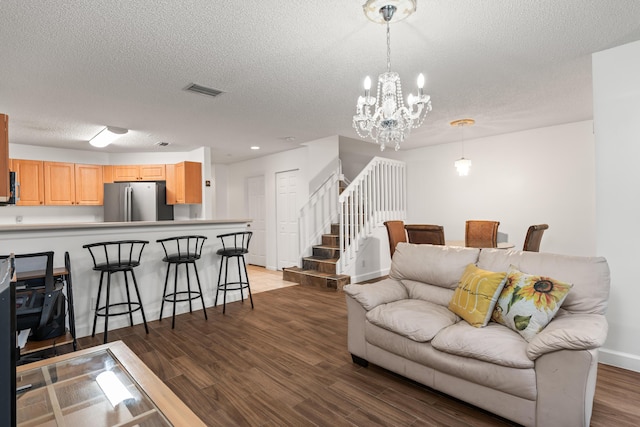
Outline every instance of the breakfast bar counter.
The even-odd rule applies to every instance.
[[[69,252],[71,264],[70,269],[72,280],[77,337],[90,335],[100,274],[93,270],[93,263],[90,254],[82,245],[100,242],[122,240],[149,240],[142,254],[141,263],[135,272],[144,306],[147,321],[158,320],[167,265],[162,260],[165,255],[158,239],[186,235],[202,235],[207,237],[201,258],[197,263],[206,307],[213,306],[220,262],[220,257],[215,253],[222,245],[216,235],[247,230],[251,219],[225,219],[221,220],[189,220],[177,221],[73,223],[0,225],[0,254],[21,254],[48,251],[55,251],[54,267],[64,266],[64,253]],[[109,320],[109,330],[129,325],[127,316],[119,316]],[[186,302],[177,304],[176,313],[188,312],[189,308]],[[125,286],[115,286],[113,298],[123,298],[118,293]],[[230,293],[226,302],[239,300],[240,295],[238,291],[237,295]],[[139,313],[133,315],[134,323],[143,323]],[[179,269],[179,281],[184,277],[184,269]],[[98,328],[100,332],[103,318],[98,320]],[[194,301],[194,309],[200,309],[199,303]],[[164,317],[171,314],[165,309]],[[114,281],[122,278],[114,276]]]

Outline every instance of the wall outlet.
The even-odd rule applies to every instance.
[[[23,221],[23,216],[16,216],[15,219],[16,223],[22,223]]]
[[[361,261],[361,267],[365,267],[366,266],[366,262],[363,258]]]
[[[90,300],[90,311],[95,311],[96,299],[97,298],[93,297]]]

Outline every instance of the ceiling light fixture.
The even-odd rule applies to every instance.
[[[416,11],[416,0],[368,0],[363,7],[365,14],[372,21],[386,24],[387,44],[387,71],[378,77],[377,97],[370,96],[371,80],[368,75],[364,81],[364,96],[358,97],[356,115],[353,116],[353,126],[361,138],[371,138],[379,145],[382,152],[387,145],[394,145],[396,151],[400,148],[400,144],[409,136],[411,129],[421,126],[428,112],[432,110],[430,96],[423,93],[425,79],[422,73],[417,78],[418,95],[409,94],[405,107],[399,74],[390,70],[390,21],[396,22],[405,18]]]
[[[461,119],[450,122],[450,126],[459,127],[461,130],[461,144],[462,154],[461,158],[455,161],[454,164],[458,172],[459,176],[468,176],[470,168],[472,164],[471,160],[464,158],[464,127],[471,126],[475,124],[475,120],[471,119]]]
[[[113,142],[128,132],[128,130],[126,129],[108,126],[103,129],[89,141],[91,145],[100,148],[105,147]]]
[[[251,146],[250,149],[253,150],[258,150],[261,148],[258,146]]]

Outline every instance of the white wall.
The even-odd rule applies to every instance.
[[[231,164],[224,167],[213,165],[216,172],[216,182],[227,182],[226,191],[220,191],[219,194],[226,193],[226,203],[227,209],[226,213],[216,211],[216,215],[223,214],[230,218],[248,218],[247,185],[247,178],[264,175],[265,179],[265,210],[266,246],[266,269],[277,270],[276,180],[276,173],[293,170],[299,170],[297,188],[299,189],[296,202],[298,211],[302,208],[310,195],[309,185],[324,168],[338,157],[338,137],[334,136],[306,143],[303,147],[251,160]],[[225,201],[218,197],[217,203],[225,203]]]
[[[92,164],[170,164],[185,161],[201,162],[203,166],[203,203],[199,205],[175,205],[174,210],[174,216],[176,220],[198,219],[213,219],[213,212],[214,196],[212,188],[204,186],[204,180],[212,180],[212,173],[209,147],[203,147],[187,152],[119,153],[112,153],[44,147],[16,144],[9,144],[10,157],[19,159]],[[101,222],[103,218],[103,206],[7,206],[0,208],[0,224],[12,224],[17,223],[18,219],[25,224],[78,222]]]
[[[640,325],[637,320],[640,295],[636,266],[640,259],[640,230],[638,223],[640,216],[640,198],[638,194],[638,171],[637,160],[640,156],[640,129],[638,125],[640,110],[640,42],[636,42],[594,54],[593,65],[594,118],[596,137],[597,254],[607,257],[611,271],[611,293],[607,315],[609,326],[608,338],[600,357],[601,361],[640,372]]]
[[[460,157],[460,143],[446,144],[399,152],[399,159],[407,162],[408,200],[407,223],[430,223],[444,225],[446,240],[464,240],[465,221],[469,219],[500,220],[499,232],[508,233],[508,240],[521,249],[529,225],[543,223],[550,224],[541,242],[541,251],[577,255],[593,255],[595,251],[595,222],[594,139],[591,120],[563,125],[465,141],[465,156],[473,162],[469,176],[459,177],[454,167],[454,161]]]

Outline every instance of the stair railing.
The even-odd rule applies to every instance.
[[[378,157],[374,157],[369,163],[339,196],[340,252],[340,257],[337,267],[338,272],[342,273],[353,263],[362,239],[372,234],[372,230],[388,220],[404,220],[406,216],[406,167],[404,162]]]
[[[326,234],[330,232],[332,222],[337,224],[338,218],[338,205],[339,183],[341,176],[341,167],[338,161],[337,166],[319,187],[312,193],[307,202],[300,210],[299,221],[300,232],[299,232],[301,255],[302,257],[311,256],[313,245],[317,245],[321,238],[322,234]]]

